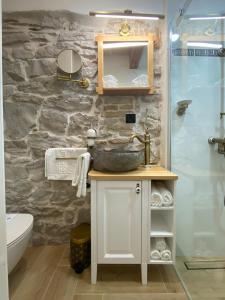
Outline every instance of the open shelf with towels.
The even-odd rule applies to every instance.
[[[163,181],[153,180],[151,183],[151,191],[150,200],[149,198],[151,208],[155,210],[170,210],[174,208],[174,184],[169,181]]]
[[[175,254],[174,241],[174,237],[159,238],[155,237],[151,237],[149,241],[150,245],[150,249],[149,262],[151,264],[173,264],[175,260]],[[157,247],[157,238],[162,244],[162,241],[165,242],[166,247]]]
[[[152,180],[151,183],[151,192],[149,202],[149,260],[148,264],[174,264],[175,260],[175,199],[175,182],[170,180],[164,180],[163,182]],[[157,254],[153,260],[151,252],[158,249],[154,249],[154,241],[158,240],[163,239],[166,243],[170,256],[163,260],[161,256],[157,257]],[[172,197],[171,205],[165,206],[162,204],[158,206],[152,206],[152,193],[156,191],[167,195]],[[162,188],[157,189],[155,188],[159,185]]]

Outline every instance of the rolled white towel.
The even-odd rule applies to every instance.
[[[164,261],[168,261],[172,260],[172,255],[171,250],[167,247],[165,250],[161,251],[161,259]]]
[[[172,206],[173,204],[173,197],[171,193],[168,189],[163,183],[159,182],[156,184],[156,188],[158,191],[162,196],[162,205],[168,207],[168,206]]]
[[[150,257],[152,260],[159,260],[161,259],[161,255],[160,251],[156,249],[156,243],[155,238],[152,238],[151,241],[151,246],[150,244],[151,248]]]
[[[167,245],[165,239],[165,238],[164,238],[159,237],[155,238],[155,246],[156,250],[161,251],[163,251],[167,249]]]
[[[160,251],[156,250],[152,250],[150,255],[152,260],[161,260],[161,256]]]
[[[163,203],[163,198],[160,192],[155,185],[152,185],[151,192],[151,196],[150,205],[153,207],[161,207]]]

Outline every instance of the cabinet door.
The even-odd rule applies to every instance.
[[[97,184],[97,228],[98,250],[98,263],[141,263],[141,193],[136,190],[137,186],[141,187],[141,181],[99,181]]]

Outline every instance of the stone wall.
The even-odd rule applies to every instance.
[[[95,42],[95,35],[99,33],[118,33],[120,22],[109,20],[98,20],[92,17],[79,15],[66,11],[35,11],[27,12],[4,13],[3,18],[4,103],[5,131],[6,186],[7,204],[7,212],[24,212],[31,213],[34,217],[33,244],[67,242],[70,228],[79,223],[90,220],[90,194],[84,199],[77,199],[75,190],[70,182],[54,181],[47,181],[44,176],[44,160],[45,150],[51,147],[82,147],[86,145],[85,135],[87,130],[92,124],[98,131],[98,143],[117,144],[126,143],[132,131],[142,131],[142,120],[147,107],[151,114],[152,162],[159,162],[160,157],[159,148],[160,144],[161,78],[161,68],[160,64],[162,49],[157,50],[155,56],[155,83],[159,93],[151,96],[98,96],[95,91],[97,76],[97,50]],[[91,83],[87,91],[70,82],[56,81],[56,55],[64,48],[72,48],[80,53],[83,63],[83,75],[89,79]],[[133,34],[142,34],[150,32],[161,33],[161,21],[155,22],[132,21],[131,25]],[[136,125],[125,124],[124,117],[126,112],[134,112],[138,115]]]

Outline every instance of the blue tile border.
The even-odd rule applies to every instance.
[[[225,51],[221,51],[221,49],[192,49],[176,48],[178,49],[173,49],[172,52],[174,56],[191,56],[215,57],[225,57]]]

